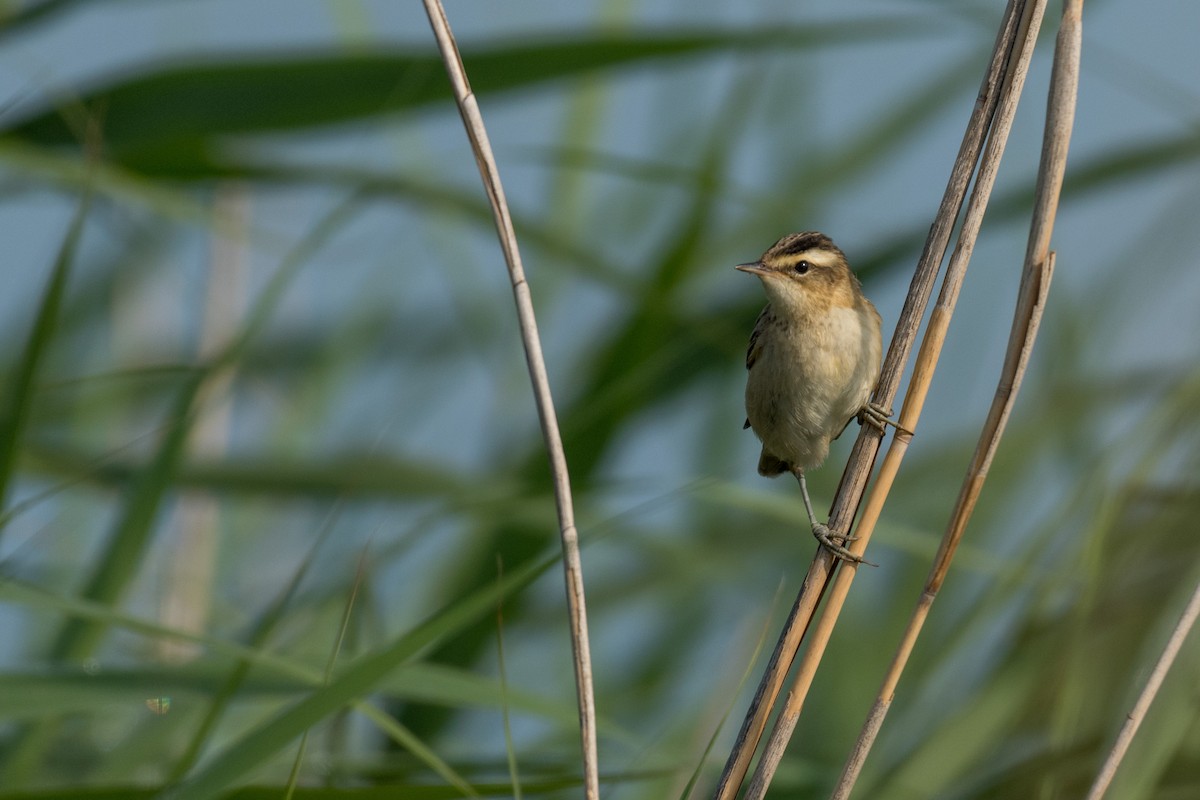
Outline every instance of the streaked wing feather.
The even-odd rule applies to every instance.
[[[761,336],[766,327],[769,323],[771,316],[771,308],[769,304],[761,311],[751,335],[749,341],[746,358],[746,370],[751,369],[756,361],[762,347],[761,341]]]

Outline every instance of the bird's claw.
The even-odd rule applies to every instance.
[[[836,558],[843,561],[856,564],[865,564],[869,566],[878,566],[847,549],[845,545],[858,537],[834,533],[826,524],[814,524],[812,530],[814,536],[822,546]]]
[[[890,419],[893,414],[892,409],[886,408],[879,403],[871,402],[864,406],[859,412],[857,416],[860,425],[868,425],[878,430],[881,436],[886,433],[886,427],[890,425],[899,431],[911,434],[912,432]]]

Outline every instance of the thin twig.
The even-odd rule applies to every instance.
[[[834,800],[848,798],[890,707],[899,680],[932,605],[940,589],[974,508],[1018,393],[1038,329],[1053,272],[1054,256],[1048,249],[1062,187],[1078,89],[1078,71],[1081,35],[1080,3],[1064,3],[1048,96],[1046,124],[1031,227],[1013,325],[998,387],[975,452],[925,586],[876,699],[832,796]]]
[[[1026,0],[1009,0],[997,36],[995,45],[946,188],[907,294],[872,400],[887,408],[892,405],[953,230],[990,128],[1009,64]],[[834,558],[822,547],[814,558],[754,697],[714,793],[714,800],[733,800],[742,783],[785,678],[835,566]],[[830,528],[846,531],[856,513],[882,440],[865,425],[854,445],[832,506]]]
[[[565,578],[579,708],[586,799],[599,800],[599,789],[593,684],[582,571],[568,470],[543,356],[533,306],[504,192],[484,124],[465,72],[457,46],[440,0],[424,0],[426,11],[449,75],[460,112],[493,212],[498,234],[510,275],[527,365],[533,387],[543,436],[552,472],[564,559]]]
[[[1033,0],[1025,6],[994,119],[965,215],[957,244],[946,271],[938,299],[925,332],[899,418],[900,430],[892,441],[866,502],[849,549],[858,556],[864,552],[920,417],[998,169],[1027,72],[1045,7],[1045,0]],[[747,791],[747,800],[762,800],[793,731],[857,569],[857,564],[848,563],[834,575],[825,608],[812,633],[812,638],[801,659],[794,681]]]
[[[1139,727],[1164,680],[1167,672],[1175,661],[1184,641],[1200,615],[1200,584],[1197,585],[1183,613],[1135,704],[1129,713],[1108,756],[1087,795],[1085,800],[1101,800],[1108,788]]]
[[[523,800],[515,747],[512,736],[509,709],[509,684],[508,684],[503,632],[504,623],[503,614],[503,594],[498,594],[496,606],[497,640],[497,659],[502,701],[502,721],[511,788],[514,800]],[[497,581],[503,581],[503,558],[497,553]]]
[[[1078,94],[1079,72],[1082,38],[1082,0],[1064,0],[1062,17],[1057,37],[1047,105],[1046,132],[1043,143],[1042,162],[1035,191],[1035,208],[1025,263],[1043,261],[1048,253],[1062,186]]]
[[[323,682],[326,686],[331,682],[336,664],[352,620],[352,616],[358,594],[362,586],[367,570],[369,544],[361,553],[350,592],[343,609],[343,613],[331,652],[327,660],[323,676]],[[289,776],[284,788],[283,800],[293,800],[306,754],[310,731],[306,729],[300,739]]]

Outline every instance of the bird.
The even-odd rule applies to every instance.
[[[851,537],[834,533],[815,517],[805,478],[806,472],[823,464],[831,444],[854,419],[884,431],[891,411],[869,401],[879,375],[882,346],[881,316],[865,295],[842,250],[821,232],[807,231],[783,236],[756,261],[737,265],[736,269],[759,277],[768,299],[752,331],[746,356],[747,380],[745,395],[746,428],[751,428],[762,444],[758,473],[771,478],[789,472],[797,478],[814,536],[832,554],[845,561],[860,563],[864,561],[845,547]]]

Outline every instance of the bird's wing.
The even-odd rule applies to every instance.
[[[769,304],[761,311],[749,340],[746,358],[746,370],[751,369],[756,361],[762,348],[760,338],[770,319],[770,306]]]

